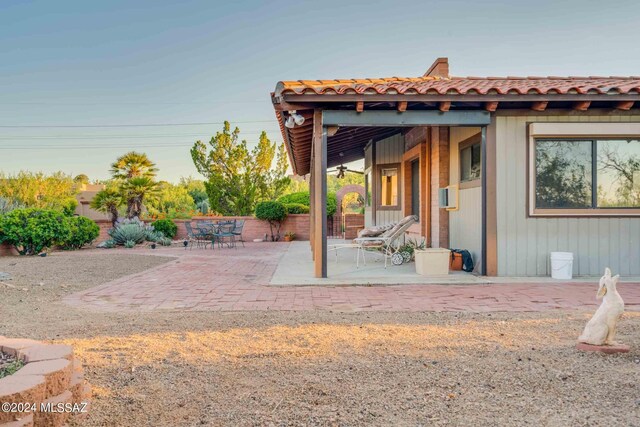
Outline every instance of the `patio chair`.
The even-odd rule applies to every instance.
[[[185,222],[185,226],[187,233],[187,238],[189,249],[192,249],[194,242],[198,248],[203,242],[202,237],[203,237],[198,227],[194,230],[191,222]],[[187,246],[185,246],[186,251]]]
[[[234,228],[232,231],[233,234],[238,237],[238,242],[242,243],[242,246],[245,247],[243,238],[242,237],[243,228],[245,223],[245,220],[235,220]]]
[[[399,238],[403,236],[412,225],[417,222],[418,218],[414,214],[406,217],[385,232],[378,236],[372,237],[359,237],[353,240],[354,245],[358,250],[362,252],[364,259],[364,251],[379,250],[385,258],[385,269],[387,266],[387,260],[390,259],[393,265],[401,265],[404,261],[402,256],[398,251],[400,246],[395,243]],[[359,253],[356,261],[359,263]]]
[[[236,248],[236,242],[235,238],[236,236],[233,232],[235,225],[233,222],[227,222],[225,223],[219,223],[216,231],[214,232],[213,237],[212,244],[217,241],[219,248],[226,243],[228,247]],[[227,240],[227,242],[224,241]]]

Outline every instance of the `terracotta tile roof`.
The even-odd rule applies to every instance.
[[[316,80],[281,81],[276,85],[275,96],[290,94],[300,95],[307,94],[329,95],[408,94],[458,95],[473,94],[483,95],[530,94],[536,95],[571,94],[640,94],[640,76],[626,77],[453,77],[449,78],[427,76],[410,78],[397,77],[370,79]]]

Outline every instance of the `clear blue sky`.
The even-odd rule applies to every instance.
[[[239,126],[248,142],[255,142],[262,128],[276,141],[281,140],[268,95],[278,80],[299,79],[399,76],[420,76],[437,56],[449,56],[452,75],[640,75],[640,1],[421,1],[218,1],[51,1],[1,0],[0,5],[0,126],[180,123],[231,121]],[[159,166],[161,179],[176,180],[181,176],[196,175],[188,150],[196,139],[208,139],[220,126],[199,126],[106,128],[0,128],[0,170],[13,173],[21,169],[87,174],[92,178],[107,178],[109,162],[130,149],[145,151]]]

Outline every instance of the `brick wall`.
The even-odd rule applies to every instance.
[[[444,209],[439,207],[439,197],[438,190],[447,186],[449,182],[449,138],[448,127],[431,127],[431,150],[430,154],[431,160],[431,243],[432,247],[449,247],[449,213]]]
[[[349,214],[344,214],[345,230],[345,239],[354,239],[357,235],[358,231],[364,227],[364,214],[347,213]]]
[[[192,222],[200,220],[216,221],[221,220],[244,219],[245,223],[243,231],[243,240],[250,241],[254,239],[263,238],[265,234],[270,235],[269,225],[266,221],[262,221],[250,216],[235,216],[231,217],[193,217]],[[296,240],[309,240],[309,214],[290,214],[281,226],[280,234],[281,236],[290,231],[296,234]],[[111,227],[111,222],[107,220],[95,220],[100,227],[100,235],[97,242],[109,239],[108,231]],[[178,230],[175,239],[180,240],[184,239],[187,235],[185,224],[189,220],[175,220]]]

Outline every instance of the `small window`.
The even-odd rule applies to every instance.
[[[481,144],[478,142],[465,147],[460,150],[460,182],[465,182],[477,180],[481,178]]]
[[[411,211],[412,215],[419,217],[420,205],[420,186],[419,182],[420,176],[420,169],[419,160],[415,160],[411,162]]]
[[[399,207],[399,164],[392,165],[379,165],[379,181],[380,185],[378,206],[382,208],[395,208]]]
[[[634,139],[607,140],[602,139],[555,139],[551,140],[536,140],[534,153],[535,189],[535,209],[568,209],[575,210],[584,209],[595,210],[640,208],[640,140]]]

